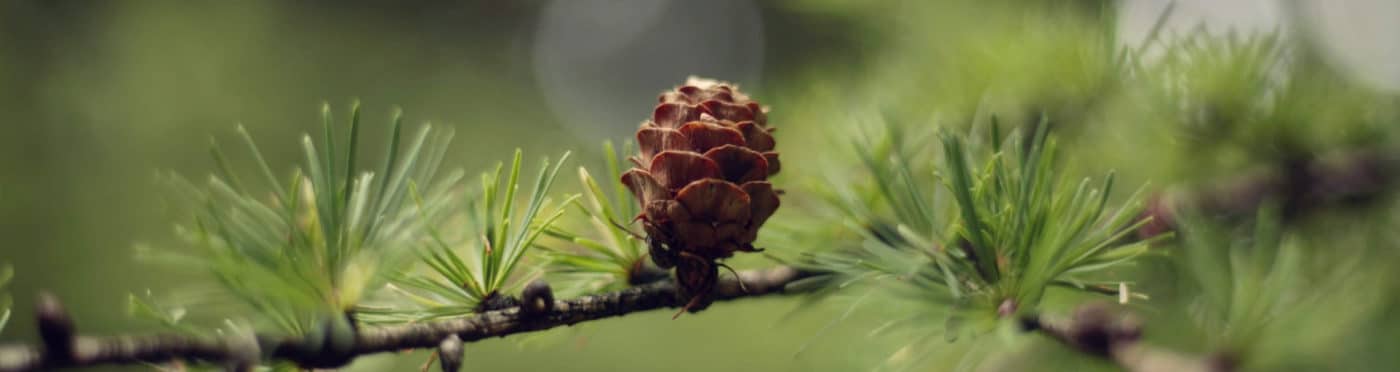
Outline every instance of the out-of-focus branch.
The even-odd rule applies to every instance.
[[[1115,315],[1106,304],[1089,304],[1079,308],[1070,319],[1056,319],[1043,315],[1024,318],[1021,323],[1026,330],[1039,332],[1084,353],[1109,360],[1125,370],[1135,372],[1231,372],[1234,368],[1233,360],[1223,355],[1196,356],[1163,349],[1149,345],[1140,341],[1142,330],[1140,323],[1134,317],[1120,314]]]
[[[1400,157],[1385,149],[1372,148],[1314,158],[1285,161],[1273,167],[1260,168],[1214,184],[1182,191],[1160,194],[1153,199],[1145,213],[1154,220],[1139,230],[1139,237],[1149,237],[1173,230],[1177,221],[1176,211],[1180,208],[1192,209],[1207,214],[1227,216],[1252,216],[1263,203],[1272,201],[1278,203],[1285,217],[1295,217],[1326,206],[1361,203],[1380,197],[1395,183],[1400,166]]]
[[[78,336],[71,320],[58,301],[51,296],[42,296],[38,313],[43,346],[11,345],[0,347],[0,371],[29,371],[117,364],[156,363],[179,359],[221,363],[233,370],[248,370],[263,358],[293,362],[307,368],[331,368],[345,365],[360,355],[420,348],[437,348],[443,345],[452,345],[446,353],[460,355],[460,343],[547,329],[656,309],[681,307],[686,301],[678,297],[674,281],[666,280],[609,293],[555,301],[547,289],[536,286],[525,294],[521,307],[514,307],[453,319],[374,328],[362,328],[356,332],[353,346],[344,351],[336,352],[324,342],[313,342],[297,337],[278,338],[269,336],[212,338],[170,334],[104,337]],[[723,279],[714,293],[716,300],[729,300],[783,293],[787,284],[813,274],[790,267],[780,266],[770,269],[738,272],[736,278]],[[447,363],[450,370],[461,363]]]

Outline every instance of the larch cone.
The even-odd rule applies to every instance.
[[[685,310],[696,311],[708,306],[718,279],[719,260],[730,257],[736,252],[758,252],[753,243],[760,228],[780,205],[778,193],[767,179],[781,169],[771,128],[767,126],[766,109],[728,82],[691,77],[685,84],[662,94],[649,120],[643,122],[636,134],[640,152],[630,158],[635,166],[623,174],[621,180],[637,198],[643,211],[639,216],[648,238],[651,260],[663,269],[675,268],[680,295],[688,300]]]

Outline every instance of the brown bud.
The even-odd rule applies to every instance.
[[[36,311],[39,333],[45,348],[46,357],[61,362],[67,362],[72,360],[74,356],[75,327],[73,322],[60,300],[53,294],[45,291],[39,293],[36,305]]]
[[[229,351],[228,359],[224,362],[224,370],[231,372],[250,372],[255,370],[258,366],[260,360],[261,348],[255,335],[251,332],[245,333],[240,332],[233,335],[228,341],[227,347]]]
[[[546,315],[553,311],[554,307],[554,296],[551,288],[548,283],[541,279],[537,279],[529,283],[522,292],[522,299],[520,307],[521,313],[525,318],[534,318]]]
[[[494,291],[490,293],[478,303],[474,310],[478,313],[484,313],[490,311],[496,311],[519,306],[520,302],[517,298]]]
[[[460,370],[463,362],[464,348],[463,342],[457,334],[451,334],[440,342],[438,349],[438,353],[440,365],[443,372],[455,372]]]

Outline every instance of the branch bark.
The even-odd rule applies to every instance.
[[[318,368],[342,366],[362,355],[420,348],[435,348],[454,335],[462,342],[471,342],[483,339],[544,330],[639,312],[667,308],[678,308],[686,302],[679,298],[674,280],[666,280],[615,292],[554,301],[552,308],[540,314],[527,315],[519,306],[460,318],[402,325],[360,329],[350,350],[339,355],[322,347],[310,347],[299,337],[258,336],[257,342],[236,336],[213,338],[174,334],[104,337],[76,336],[71,326],[65,330],[69,336],[57,340],[45,335],[45,345],[53,341],[56,347],[9,345],[0,347],[0,371],[34,371],[65,367],[84,367],[118,364],[157,363],[178,359],[226,364],[236,371],[256,363],[260,349],[265,349],[266,357]],[[785,285],[814,274],[785,266],[770,269],[738,272],[736,278],[724,278],[713,295],[720,301],[786,293]],[[43,320],[46,315],[67,319],[60,308],[56,310],[41,310],[41,329],[53,323]]]
[[[1197,356],[1172,351],[1149,345],[1141,341],[1142,326],[1133,316],[1113,313],[1106,304],[1093,303],[1079,307],[1070,319],[1060,319],[1039,315],[1023,319],[1022,324],[1025,330],[1036,331],[1088,355],[1106,359],[1127,371],[1136,372],[1231,372],[1235,368],[1232,360],[1226,355]]]
[[[1196,186],[1186,190],[1156,194],[1144,214],[1154,219],[1139,230],[1139,237],[1143,239],[1176,229],[1178,208],[1189,208],[1203,213],[1231,217],[1252,217],[1260,206],[1269,201],[1278,203],[1286,218],[1296,217],[1326,206],[1364,204],[1386,194],[1397,181],[1396,175],[1400,173],[1400,159],[1394,149],[1378,147],[1307,158],[1303,157],[1282,161],[1275,165],[1254,169],[1213,184]]]

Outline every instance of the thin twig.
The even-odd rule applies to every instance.
[[[357,333],[353,347],[343,355],[335,355],[323,347],[310,347],[299,337],[259,337],[268,359],[294,362],[305,367],[328,368],[346,365],[357,356],[410,349],[437,348],[449,335],[456,335],[464,342],[536,331],[656,309],[680,307],[686,301],[678,298],[674,281],[668,280],[608,293],[555,301],[552,310],[538,316],[528,317],[515,307],[454,319],[374,328],[362,328]],[[222,339],[178,334],[102,337],[72,336],[68,356],[47,352],[56,349],[24,344],[0,346],[0,371],[31,371],[71,367],[162,362],[179,359],[217,363],[230,362],[237,355],[245,355],[248,342],[232,337]],[[714,293],[716,300],[729,300],[783,293],[787,284],[813,274],[790,267],[781,266],[769,269],[739,272],[736,279],[724,279]],[[56,345],[65,341],[55,339]]]

